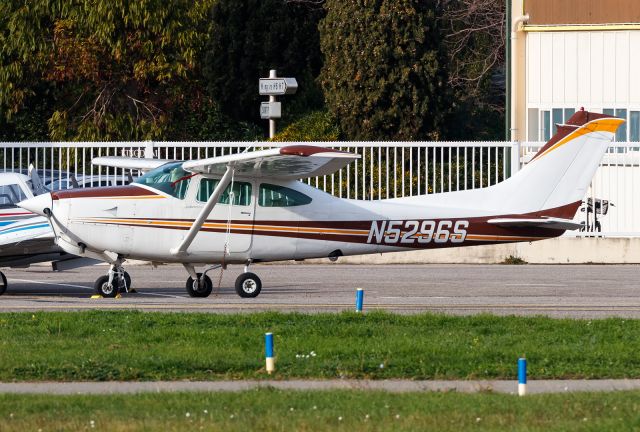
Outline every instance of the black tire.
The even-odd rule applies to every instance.
[[[260,278],[256,274],[249,272],[241,274],[236,280],[235,285],[236,294],[243,298],[255,298],[260,294],[262,285]]]
[[[119,287],[117,282],[114,278],[113,284],[109,285],[109,275],[99,277],[94,284],[94,292],[97,294],[107,298],[112,298],[116,297],[119,292]]]
[[[0,272],[0,283],[2,284],[0,287],[0,295],[3,295],[6,291],[8,285],[6,277],[4,274],[5,273]]]
[[[186,284],[186,290],[190,297],[196,297],[200,298],[207,297],[212,293],[213,285],[211,279],[206,275],[202,276],[202,273],[197,273],[198,277],[202,279],[204,283],[201,287],[194,281],[192,277],[188,277]]]

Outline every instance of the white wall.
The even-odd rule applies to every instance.
[[[345,264],[397,264],[446,263],[495,264],[500,263],[510,256],[518,257],[531,264],[583,264],[587,263],[626,264],[640,264],[640,238],[573,238],[561,237],[529,243],[519,243],[427,250],[344,257],[339,258],[338,263]],[[305,263],[329,263],[328,259],[306,260]]]
[[[583,105],[586,109],[600,109],[604,107],[621,108],[640,107],[640,31],[605,31],[593,32],[581,31],[579,32],[528,32],[526,45],[527,55],[526,67],[527,79],[526,91],[528,107],[571,107],[578,108]]]

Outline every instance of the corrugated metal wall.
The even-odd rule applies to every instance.
[[[542,105],[579,108],[581,106],[593,110],[605,108],[617,108],[640,109],[640,31],[608,31],[604,32],[531,32],[527,34],[527,59],[526,63],[527,83],[527,107]]]

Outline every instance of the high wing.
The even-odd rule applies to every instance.
[[[360,158],[360,155],[317,146],[296,144],[264,150],[222,156],[185,162],[182,168],[193,173],[222,175],[226,172],[227,166],[232,166],[236,176],[266,177],[282,179],[299,179],[308,177],[321,176],[333,173],[352,162]]]
[[[174,160],[143,158],[133,158],[113,156],[102,156],[100,157],[96,157],[92,159],[92,164],[96,165],[127,169],[136,169],[146,171],[154,169]]]
[[[532,219],[516,218],[497,218],[488,220],[487,223],[505,227],[516,227],[520,228],[531,227],[544,228],[562,230],[573,230],[581,228],[583,225],[572,220],[559,218],[547,217],[549,218],[536,218]]]
[[[186,171],[203,174],[212,174],[222,176],[219,182],[207,202],[179,245],[169,251],[174,255],[184,255],[210,213],[218,201],[219,196],[226,188],[231,181],[234,175],[286,179],[295,179],[330,174],[349,164],[361,156],[359,155],[311,145],[291,145],[282,147],[184,162],[182,166]]]

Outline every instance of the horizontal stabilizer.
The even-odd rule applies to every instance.
[[[92,164],[96,165],[126,169],[136,169],[146,171],[154,169],[173,160],[142,158],[135,158],[112,156],[102,156],[100,157],[96,157],[92,159]]]
[[[574,220],[549,217],[550,218],[537,218],[533,219],[515,218],[497,218],[488,220],[487,223],[504,227],[513,227],[524,228],[528,227],[535,228],[533,227],[561,230],[573,230],[581,228],[584,225],[572,221]]]

